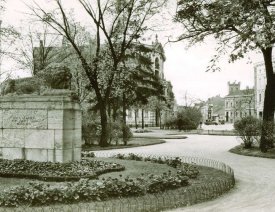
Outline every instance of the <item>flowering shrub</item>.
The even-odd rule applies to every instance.
[[[0,169],[0,176],[5,177],[18,177],[31,178],[48,181],[61,181],[78,180],[81,178],[95,178],[99,175],[107,172],[116,171],[121,171],[125,169],[125,167],[121,165],[114,163],[109,163],[101,161],[93,160],[86,160],[78,161],[67,163],[40,162],[31,161],[27,160],[5,160],[1,159],[0,162],[1,171]]]
[[[170,173],[164,173],[159,176],[156,175],[144,176],[134,179],[127,177],[125,179],[121,178],[109,178],[90,183],[88,179],[81,179],[80,181],[76,182],[67,183],[63,185],[56,186],[43,183],[30,183],[27,185],[19,186],[0,192],[0,206],[7,206],[12,207],[22,205],[28,205],[35,206],[52,204],[57,203],[73,203],[83,201],[101,201],[109,198],[141,196],[147,193],[157,193],[182,187],[188,185],[188,177],[183,175],[180,173],[174,176]]]

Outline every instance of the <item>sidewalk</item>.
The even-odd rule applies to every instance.
[[[226,163],[234,169],[236,181],[236,187],[231,191],[214,200],[184,208],[177,209],[174,211],[199,212],[266,212],[275,211],[275,182],[274,178],[275,174],[275,163],[274,159],[259,158],[237,155],[227,151],[241,142],[234,136],[220,136],[198,135],[188,135],[188,139],[167,139],[166,143],[152,146],[140,147],[131,149],[115,150],[110,152],[130,153],[128,152],[168,156],[189,156],[207,158],[217,160]],[[158,134],[155,132],[151,134]]]

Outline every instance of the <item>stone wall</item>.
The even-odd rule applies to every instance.
[[[26,95],[22,96],[18,96],[0,97],[0,150],[4,159],[23,159],[39,161],[65,162],[81,160],[81,122],[82,114],[78,102],[73,100],[68,96],[43,96]]]

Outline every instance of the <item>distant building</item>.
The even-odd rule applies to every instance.
[[[255,98],[254,89],[252,88],[247,88],[243,90],[240,89],[240,82],[237,83],[235,82],[232,83],[228,82],[229,93],[228,94],[225,98],[224,102],[225,108],[225,121],[230,123],[234,123],[235,121],[240,119],[249,115],[254,116],[256,115],[255,110]]]
[[[211,121],[219,122],[223,120],[224,120],[224,98],[218,95],[208,99],[208,100],[202,103],[202,107],[200,108],[203,120],[202,121],[204,122],[208,120]]]
[[[265,65],[264,62],[259,62],[261,63],[256,63],[254,66],[254,71],[255,89],[255,105],[256,113],[258,118],[262,118],[263,114],[264,101],[266,85],[267,82],[266,77]],[[275,63],[274,62],[273,67],[275,67]]]

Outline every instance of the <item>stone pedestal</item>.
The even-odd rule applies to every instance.
[[[81,159],[81,124],[82,114],[78,102],[73,100],[68,96],[43,96],[26,95],[22,96],[18,96],[0,97],[0,150],[4,159],[24,159],[38,161],[67,162],[72,161],[77,161]]]

